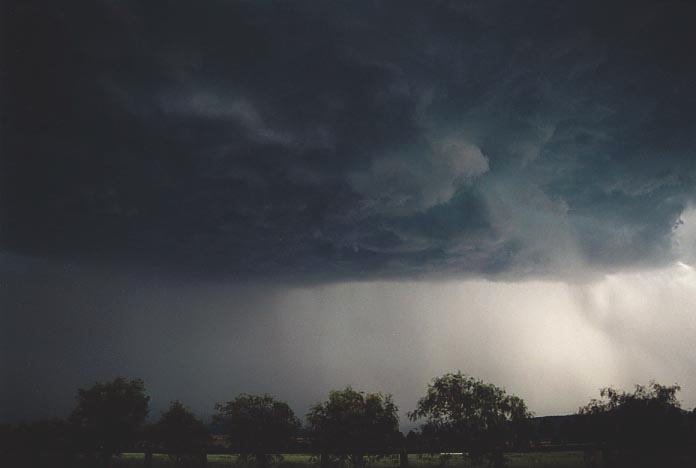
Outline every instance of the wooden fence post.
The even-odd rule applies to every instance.
[[[329,461],[329,455],[325,452],[321,452],[320,457],[320,468],[328,468],[330,464]]]
[[[144,467],[147,468],[151,468],[152,466],[152,452],[150,448],[147,448],[144,455]]]
[[[199,465],[200,468],[206,468],[207,466],[207,454],[208,453],[204,452],[200,454]]]
[[[408,454],[405,449],[402,449],[402,450],[400,454],[400,468],[407,468],[408,466]]]

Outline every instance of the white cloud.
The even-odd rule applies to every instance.
[[[458,180],[464,180],[480,176],[489,170],[489,166],[488,159],[484,156],[479,147],[456,135],[452,135],[433,142],[433,158],[442,169],[448,170],[453,177],[455,182]]]
[[[458,190],[489,170],[488,160],[479,147],[457,135],[452,135],[432,140],[428,154],[419,154],[414,157],[406,152],[375,158],[369,170],[350,174],[349,179],[354,189],[364,197],[362,208],[367,213],[383,213],[397,215],[404,215],[426,210],[436,205],[446,203],[451,200]]]
[[[696,265],[696,207],[690,206],[681,213],[679,224],[675,227],[673,235],[673,251],[676,257],[685,263],[692,265]]]
[[[287,146],[293,144],[295,139],[290,133],[279,129],[267,122],[262,116],[258,108],[247,98],[239,96],[197,90],[189,92],[166,94],[160,97],[160,106],[167,113],[190,115],[204,118],[219,119],[227,119],[236,123],[243,128],[251,139],[260,142],[278,144]]]

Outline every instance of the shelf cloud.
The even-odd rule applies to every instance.
[[[196,7],[100,1],[57,6],[34,1],[7,4],[7,66],[4,83],[2,249],[6,254],[119,263],[193,273],[306,281],[403,278],[422,276],[512,278],[565,276],[569,278],[667,264],[677,259],[672,242],[681,217],[694,196],[696,68],[682,47],[695,39],[688,19],[693,8],[686,2],[572,3],[539,2],[536,8],[510,2],[403,2],[396,11],[387,4],[342,2],[321,6],[212,1]]]

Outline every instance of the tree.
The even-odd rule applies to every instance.
[[[388,450],[401,440],[401,434],[398,429],[398,407],[393,403],[391,395],[378,393],[366,393],[354,390],[350,386],[342,390],[330,391],[328,401],[314,405],[307,416],[307,422],[315,446],[324,453],[332,453],[347,459],[356,467],[362,467],[365,453]]]
[[[197,453],[202,453],[211,439],[210,432],[204,423],[190,411],[179,401],[175,401],[170,404],[169,409],[163,413],[153,428],[153,438],[161,447],[169,451],[171,457],[180,462],[183,457]]]
[[[70,417],[70,421],[75,425],[81,447],[90,452],[95,452],[101,455],[103,464],[107,466],[112,456],[121,452],[128,448],[136,441],[148,413],[149,397],[145,395],[144,382],[138,379],[130,380],[119,377],[109,382],[98,382],[89,389],[78,389],[77,400],[77,405]]]
[[[56,468],[72,466],[74,462],[74,449],[71,426],[63,419],[49,419],[36,421],[28,424],[22,423],[11,426],[0,426],[0,458],[6,466],[11,466],[15,468],[40,466],[47,463]]]
[[[408,414],[412,422],[425,417],[425,423],[420,427],[424,437],[436,445],[438,450],[458,451],[467,452],[475,463],[481,463],[487,458],[489,463],[499,466],[503,464],[502,452],[504,448],[519,445],[524,442],[530,430],[530,419],[531,415],[522,399],[508,394],[502,389],[458,372],[449,373],[434,379],[428,386],[426,395],[418,401],[416,409]]]
[[[233,400],[225,403],[219,403],[215,406],[218,413],[213,420],[224,429],[233,444],[244,458],[253,458],[260,467],[266,466],[270,459],[269,454],[279,455],[289,444],[300,426],[300,423],[287,403],[279,401],[267,394],[259,395],[241,394]]]
[[[624,451],[626,455],[646,463],[655,462],[655,456],[661,457],[688,443],[688,423],[686,412],[682,410],[676,396],[680,389],[678,385],[664,386],[652,381],[647,386],[636,385],[633,392],[629,393],[609,387],[600,390],[600,399],[593,399],[586,405],[578,409],[579,413],[585,420],[585,428],[605,450],[605,455],[610,455],[612,449]]]

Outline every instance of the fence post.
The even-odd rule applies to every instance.
[[[408,454],[406,450],[404,449],[403,448],[400,454],[400,468],[407,468],[408,466]]]
[[[207,466],[207,454],[208,453],[204,452],[200,454],[199,465],[200,468],[206,468]]]
[[[325,452],[321,452],[320,457],[320,468],[328,468],[330,463],[329,462],[329,455]]]
[[[147,468],[151,468],[152,466],[152,452],[150,448],[148,447],[145,452],[144,457],[144,467]]]

